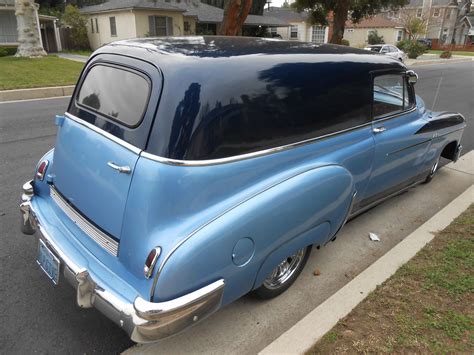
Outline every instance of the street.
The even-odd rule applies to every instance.
[[[18,204],[22,182],[31,179],[36,163],[44,153],[54,146],[55,134],[54,116],[65,111],[69,98],[55,98],[22,102],[0,103],[0,182],[0,244],[0,300],[0,353],[64,353],[121,352],[134,345],[120,328],[93,309],[80,310],[75,303],[75,290],[63,281],[55,288],[35,263],[37,244],[35,238],[20,233]],[[371,210],[348,223],[334,243],[314,251],[301,277],[289,291],[276,299],[266,302],[257,301],[247,296],[230,305],[189,331],[166,340],[162,344],[142,347],[138,349],[153,352],[159,349],[164,353],[178,352],[254,353],[260,350],[396,244],[473,183],[472,176],[443,168],[431,184],[420,186]],[[437,64],[413,67],[419,75],[416,91],[425,101],[427,107],[437,110],[462,112],[468,124],[463,137],[464,154],[474,149],[474,62],[453,64]],[[368,231],[377,233],[383,239],[379,244],[367,239]],[[321,270],[321,276],[315,277],[312,272],[317,268]]]

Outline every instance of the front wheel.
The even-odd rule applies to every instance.
[[[253,291],[253,294],[259,298],[264,299],[268,299],[273,298],[281,294],[291,286],[297,278],[303,269],[310,255],[312,246],[308,246],[299,250],[294,254],[286,258],[273,270],[260,287]]]

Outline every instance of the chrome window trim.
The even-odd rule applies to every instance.
[[[351,131],[367,126],[371,126],[372,121],[356,126],[324,135],[285,145],[266,149],[254,152],[237,155],[231,157],[203,160],[183,160],[167,158],[163,157],[144,151],[141,152],[140,156],[151,160],[170,165],[185,166],[206,166],[222,164],[244,160],[267,155],[305,145],[330,137]]]
[[[51,186],[50,191],[50,195],[53,200],[62,211],[85,233],[93,240],[109,253],[114,256],[118,256],[119,243],[110,237],[93,225],[88,221],[81,215],[59,194],[53,186]]]
[[[411,108],[404,111],[397,112],[393,114],[386,115],[379,118],[374,118],[372,122],[375,123],[382,122],[391,119],[396,118],[400,116],[414,112],[417,108],[416,103],[414,103],[414,104]]]
[[[66,112],[65,115],[67,117],[75,122],[80,124],[88,128],[117,143],[134,153],[139,155],[142,150],[135,146],[113,135],[94,125],[81,119],[74,115],[70,113]]]

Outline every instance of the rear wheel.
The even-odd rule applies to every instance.
[[[303,269],[308,259],[311,252],[311,246],[308,246],[299,250],[294,254],[286,258],[273,270],[260,287],[253,291],[253,294],[259,298],[264,299],[269,299],[278,296],[289,288],[297,278]]]

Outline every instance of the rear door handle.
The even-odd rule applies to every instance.
[[[128,166],[119,166],[114,163],[115,162],[109,161],[107,164],[108,166],[117,171],[120,173],[129,174],[131,173],[131,168]]]
[[[384,126],[379,126],[381,127],[374,127],[373,129],[373,133],[381,133],[387,130]]]

